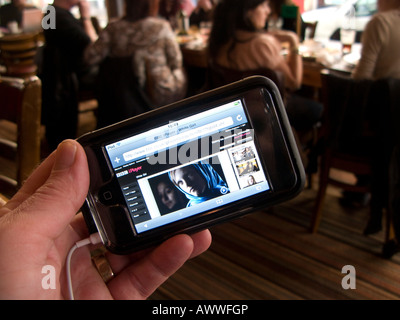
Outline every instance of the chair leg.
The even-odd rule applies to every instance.
[[[316,233],[318,229],[320,222],[322,213],[322,209],[325,197],[327,186],[326,182],[325,184],[320,183],[319,190],[317,195],[316,202],[312,215],[310,228],[310,232],[312,233]]]
[[[316,233],[318,229],[320,222],[322,213],[322,209],[326,193],[328,183],[329,175],[329,164],[328,157],[322,157],[321,162],[320,170],[321,170],[319,178],[319,186],[314,209],[312,215],[310,229],[310,233]]]
[[[307,189],[312,189],[312,180],[313,178],[312,173],[308,173],[307,176]]]
[[[395,238],[393,223],[392,219],[392,215],[390,209],[387,208],[385,211],[386,215],[386,224],[385,237],[385,241],[387,242]]]

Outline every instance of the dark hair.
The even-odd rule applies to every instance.
[[[213,24],[208,43],[208,50],[209,60],[212,64],[214,56],[217,56],[220,48],[231,40],[233,40],[232,46],[230,48],[231,52],[238,41],[236,38],[235,31],[238,30],[257,31],[247,16],[248,11],[255,8],[267,0],[221,0],[216,7],[213,16]]]
[[[144,18],[148,17],[150,12],[150,1],[148,0],[125,0],[125,14],[124,19],[130,21],[130,22],[134,22]]]
[[[288,2],[288,5],[290,1],[282,0],[271,0],[269,5],[272,13],[278,15],[276,16],[281,16],[281,10],[282,6]]]
[[[176,16],[180,9],[180,1],[176,0],[160,0],[159,7],[159,12],[160,16],[166,18],[167,20]]]

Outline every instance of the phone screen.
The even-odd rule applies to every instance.
[[[253,130],[244,106],[244,100],[237,98],[186,117],[174,120],[147,131],[107,144],[105,150],[122,192],[137,234],[206,212],[211,212],[216,208],[259,193],[268,191],[272,188],[259,156]]]

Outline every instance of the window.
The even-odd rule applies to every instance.
[[[359,0],[355,5],[356,12],[356,16],[359,17],[371,16],[372,15],[377,12],[377,1],[375,0]]]

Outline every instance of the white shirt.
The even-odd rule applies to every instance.
[[[363,33],[362,40],[362,53],[361,58],[353,73],[353,77],[357,79],[369,79],[396,78],[400,79],[400,9],[393,10],[377,13],[368,23]]]

